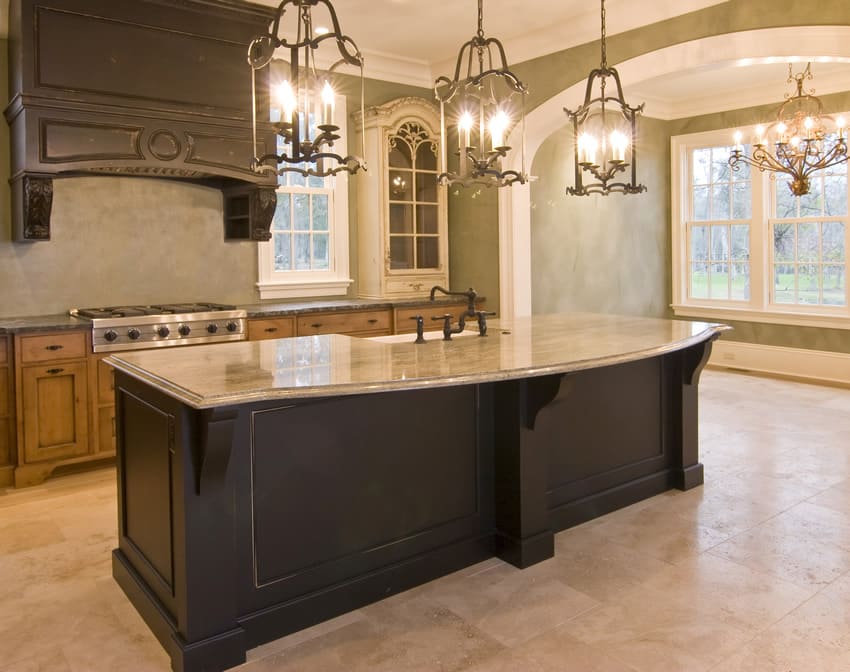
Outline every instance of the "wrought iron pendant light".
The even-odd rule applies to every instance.
[[[525,130],[524,99],[528,89],[508,68],[504,47],[498,39],[485,37],[483,29],[483,0],[478,0],[478,27],[476,35],[462,46],[458,55],[453,78],[442,76],[435,81],[435,94],[440,103],[442,164],[439,179],[441,183],[465,186],[479,185],[500,187],[526,182],[529,178],[525,171]],[[521,130],[521,170],[502,170],[502,160],[512,148],[506,144],[509,130],[519,122]],[[458,130],[458,172],[449,172],[447,168],[446,137],[447,115]]]
[[[329,0],[282,0],[269,34],[255,38],[249,46],[248,62],[252,70],[252,99],[254,156],[251,168],[258,173],[282,174],[286,172],[296,172],[304,175],[327,176],[343,171],[353,174],[363,167],[362,159],[349,155],[344,157],[332,151],[340,129],[339,124],[346,121],[334,119],[336,94],[333,89],[333,76],[343,65],[359,68],[361,87],[361,110],[363,106],[363,57],[353,40],[342,33],[336,13]],[[289,49],[289,79],[271,83],[270,102],[271,124],[278,140],[275,152],[258,155],[258,126],[266,126],[268,119],[258,120],[257,71],[269,65],[278,47]],[[337,59],[325,72],[318,69],[316,59],[317,50],[325,43],[335,45],[338,52]],[[321,29],[314,25],[313,11],[319,6],[326,8],[331,28]],[[292,9],[295,26],[281,37],[281,24],[288,8]]]
[[[786,174],[791,178],[788,185],[795,197],[809,193],[811,173],[848,161],[844,119],[840,117],[833,122],[831,117],[823,115],[823,105],[812,89],[806,93],[803,88],[804,79],[813,79],[810,62],[803,72],[794,75],[790,63],[787,83],[796,83],[796,93],[786,95],[786,99],[778,108],[775,122],[766,129],[762,126],[756,126],[753,142],[752,156],[745,155],[741,143],[742,135],[739,130],[735,135],[735,146],[728,164],[737,171],[743,163],[775,174]],[[770,137],[774,137],[774,152],[770,151]],[[827,122],[834,127],[828,129]]]
[[[646,191],[646,186],[637,183],[637,154],[636,150],[637,128],[637,115],[643,111],[644,104],[634,107],[629,106],[625,101],[618,72],[607,64],[606,42],[605,1],[601,0],[601,66],[591,71],[587,81],[584,103],[575,111],[563,108],[573,123],[574,137],[574,164],[575,186],[568,186],[566,192],[570,195],[608,194],[613,193],[635,194]],[[609,78],[613,80],[616,90],[616,97],[606,92],[606,86]],[[591,176],[595,182],[585,183],[585,176]],[[628,170],[630,177],[629,181],[622,181]],[[621,176],[621,182],[614,181],[617,176]]]

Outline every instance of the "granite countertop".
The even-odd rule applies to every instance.
[[[33,331],[51,331],[58,330],[91,329],[91,322],[88,320],[75,318],[67,314],[62,314],[0,318],[0,334]]]
[[[410,341],[392,342],[330,335],[204,345],[190,350],[179,348],[113,354],[106,361],[117,369],[143,381],[190,406],[206,408],[263,400],[356,394],[514,379],[599,367],[651,357],[684,348],[706,340],[729,327],[711,323],[579,313],[520,317],[511,322],[491,320],[487,337],[467,336],[447,342],[437,339],[418,345]]]
[[[267,318],[326,311],[349,311],[373,309],[387,309],[429,303],[428,297],[413,299],[378,300],[374,299],[338,299],[240,305],[236,308],[246,310],[248,318]],[[0,334],[33,331],[40,331],[90,328],[91,324],[88,320],[75,318],[66,313],[60,314],[0,318]],[[454,297],[438,296],[434,304],[456,303],[464,301],[464,297]],[[483,297],[479,297],[477,301],[484,301]]]
[[[241,305],[237,307],[246,311],[249,318],[274,317],[326,311],[350,311],[374,309],[375,310],[426,304],[431,303],[426,295],[422,298],[408,299],[347,299],[302,301],[281,303],[272,303]],[[455,304],[465,302],[465,298],[460,296],[450,297],[440,295],[435,298],[434,304]],[[484,301],[484,297],[478,297],[477,301]]]

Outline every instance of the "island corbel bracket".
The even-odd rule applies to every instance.
[[[198,424],[199,440],[195,445],[193,457],[195,494],[198,495],[223,486],[226,475],[232,449],[235,422],[239,412],[234,406],[201,410],[198,415]]]
[[[540,412],[551,405],[561,402],[568,396],[572,388],[569,375],[561,375],[547,376],[530,379],[524,387],[525,405],[524,425],[528,430],[534,431],[537,417]]]
[[[718,338],[719,334],[715,333],[708,339],[683,351],[680,361],[682,382],[679,400],[681,415],[679,437],[680,449],[677,453],[681,460],[676,478],[676,487],[681,490],[688,490],[704,483],[704,467],[699,461],[698,420],[698,385],[700,374],[709,360],[712,348],[712,342]]]

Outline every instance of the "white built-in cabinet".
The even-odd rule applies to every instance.
[[[435,104],[421,98],[405,97],[366,109],[363,124],[357,119],[358,133],[365,133],[365,149],[368,172],[357,177],[358,280],[360,296],[366,298],[390,298],[423,297],[435,285],[448,286],[449,278],[446,188],[438,185],[440,161],[439,111]]]

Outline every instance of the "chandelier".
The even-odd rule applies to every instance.
[[[646,191],[646,187],[637,183],[636,166],[636,135],[637,115],[643,111],[644,104],[634,107],[629,106],[625,101],[618,72],[607,64],[606,44],[605,1],[601,0],[601,66],[591,71],[587,81],[584,103],[575,111],[563,108],[573,123],[574,137],[574,163],[575,185],[567,187],[567,195],[609,194],[613,192],[634,194]],[[630,169],[630,181],[613,182],[615,177]],[[617,89],[615,96],[605,92],[609,77]],[[584,183],[585,173],[597,181],[588,184]]]
[[[435,82],[435,94],[440,103],[442,171],[438,178],[442,184],[457,184],[463,186],[480,185],[502,187],[518,182],[525,183],[529,178],[525,171],[525,132],[524,99],[528,89],[508,68],[504,48],[498,39],[485,37],[483,30],[483,0],[478,0],[478,28],[475,36],[462,45],[458,55],[453,79],[441,75]],[[502,170],[502,160],[511,149],[506,140],[509,130],[518,121],[522,127],[521,170]],[[447,107],[458,132],[458,169],[456,173],[447,171],[446,134]]]
[[[803,81],[813,79],[810,62],[804,71],[795,75],[790,63],[787,82],[796,84],[796,93],[784,95],[786,99],[777,110],[776,121],[766,129],[760,125],[755,128],[752,156],[746,155],[741,144],[742,135],[740,131],[735,132],[735,145],[728,164],[737,171],[740,163],[751,165],[763,172],[786,174],[791,178],[788,185],[795,197],[809,193],[811,173],[848,161],[844,119],[840,117],[834,121],[834,132],[828,128],[826,122],[832,123],[831,117],[823,115],[823,107],[820,99],[813,95],[814,89],[804,92]],[[774,152],[770,151],[770,137],[774,138]]]
[[[282,0],[269,34],[255,38],[248,48],[248,62],[252,70],[252,121],[254,157],[251,166],[255,172],[281,175],[287,171],[323,177],[343,171],[354,173],[363,166],[362,160],[353,156],[343,156],[333,152],[334,142],[339,139],[340,123],[346,122],[335,118],[336,93],[333,87],[333,77],[341,66],[353,66],[359,68],[361,88],[361,109],[363,105],[363,57],[353,40],[342,33],[336,13],[329,0]],[[278,47],[289,50],[289,77],[271,84],[269,104],[271,123],[276,139],[275,152],[258,155],[257,144],[258,124],[265,125],[268,120],[258,121],[257,71],[269,65]],[[335,62],[323,72],[317,67],[316,53],[323,44],[336,45]],[[313,12],[319,6],[326,8],[330,27],[314,24]],[[281,38],[281,24],[288,8],[292,9],[293,21]],[[267,105],[258,105],[264,111]],[[262,92],[264,102],[267,94]]]

